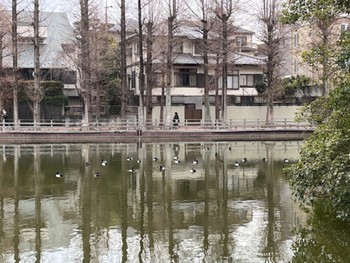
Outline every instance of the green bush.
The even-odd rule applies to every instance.
[[[319,125],[315,130],[311,137],[306,140],[302,147],[299,161],[286,170],[291,175],[291,182],[296,198],[306,207],[312,207],[317,203],[321,202],[332,208],[337,217],[343,220],[350,220],[350,121],[350,82],[344,82],[330,94],[328,98],[322,98],[322,103],[323,107],[322,114],[317,114],[314,116]],[[319,121],[321,116],[324,121]],[[310,119],[314,119],[311,113]]]
[[[64,95],[63,91],[64,85],[62,82],[58,81],[41,81],[40,84],[42,91],[44,95],[41,101],[42,104],[54,105],[58,106],[65,105],[68,103],[68,97]],[[30,103],[30,96],[26,95],[31,92],[32,92],[32,87],[34,87],[34,82],[32,81],[21,81],[19,84],[19,100],[20,102],[29,101]]]

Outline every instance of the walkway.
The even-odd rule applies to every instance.
[[[33,123],[23,123],[15,129],[12,123],[7,126],[3,126],[0,135],[0,143],[6,144],[11,143],[87,143],[135,142],[200,141],[240,140],[249,141],[263,140],[265,141],[288,140],[302,140],[310,136],[314,129],[313,125],[293,122],[285,121],[281,122],[276,122],[270,126],[259,122],[231,122],[226,124],[206,125],[202,123],[190,123],[184,126],[172,127],[166,127],[162,125],[150,125],[146,128],[142,128],[136,124],[128,121],[124,122],[103,122],[93,123],[87,127],[81,125],[81,123],[60,123],[56,122],[44,123],[34,126]]]

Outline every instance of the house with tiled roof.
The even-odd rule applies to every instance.
[[[184,25],[178,28],[175,33],[176,43],[173,43],[172,76],[171,98],[172,108],[180,114],[180,119],[185,120],[202,120],[202,114],[204,102],[204,62],[200,46],[202,35],[195,26]],[[228,102],[228,106],[233,105],[251,104],[258,100],[258,94],[255,88],[255,83],[263,79],[264,69],[266,64],[263,58],[255,55],[257,47],[252,40],[254,32],[237,27],[235,27],[230,36],[230,50],[228,58],[227,96]],[[158,35],[155,40],[153,49],[156,50],[153,62],[153,66],[156,82],[155,86],[152,89],[153,113],[153,119],[159,119],[159,109],[164,91],[164,79],[165,51],[162,51],[166,45],[166,36]],[[127,47],[128,51],[127,60],[128,67],[127,69],[129,88],[132,94],[137,97],[140,93],[138,77],[139,75],[139,61],[138,38],[136,34],[128,37],[127,42]],[[220,63],[222,59],[217,57],[219,56],[213,52],[209,52],[209,74],[210,96],[209,100],[212,108],[215,108],[215,95],[221,96],[222,80]],[[218,38],[211,43],[217,48],[220,46]],[[144,48],[144,56],[146,61],[146,51]]]

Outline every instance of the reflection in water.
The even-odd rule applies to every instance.
[[[0,253],[2,262],[155,262],[162,258],[164,262],[286,262],[293,258],[291,245],[296,238],[292,230],[306,219],[291,200],[291,194],[288,183],[282,171],[284,158],[296,161],[298,157],[299,142],[222,142],[217,143],[172,143],[80,145],[76,144],[4,146],[0,160]],[[54,176],[58,170],[64,175],[60,180]],[[101,159],[108,159],[108,165],[101,166]],[[181,163],[175,164],[173,156],[178,156]],[[100,178],[92,177],[97,171],[101,174]],[[135,167],[136,173],[127,172]],[[239,168],[234,165],[237,160],[240,164]],[[159,170],[159,166],[164,166],[166,170]],[[190,172],[191,167],[195,169],[195,174]],[[127,161],[128,156],[133,157],[132,161]],[[198,164],[193,164],[192,160],[198,160]],[[247,162],[242,162],[242,158],[247,158]]]
[[[317,207],[309,221],[311,226],[312,227],[302,227],[298,230],[299,236],[293,245],[294,255],[291,262],[297,263],[312,262],[342,262],[346,263],[349,262],[350,254],[350,229],[348,223],[337,220],[335,215],[325,214],[324,209],[320,209]]]

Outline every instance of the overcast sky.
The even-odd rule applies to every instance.
[[[254,13],[256,13],[258,9],[258,4],[262,0],[240,0],[240,5],[241,9],[235,17],[235,21],[236,25],[256,32],[258,27]],[[66,12],[71,20],[75,20],[75,19],[79,13],[79,0],[40,0],[40,7],[42,11],[59,12]],[[97,10],[100,14],[101,19],[105,19],[105,15],[107,10],[108,18],[109,23],[118,23],[120,10],[119,5],[120,0],[95,0],[96,3],[100,3],[100,10]],[[19,6],[19,10],[23,9],[27,11],[33,10],[33,0],[18,0]],[[137,0],[128,0],[127,3],[134,3],[133,7],[129,5],[127,13],[137,14],[130,9],[136,8]],[[5,5],[9,8],[11,7],[11,0],[0,0],[0,4],[1,3]]]

